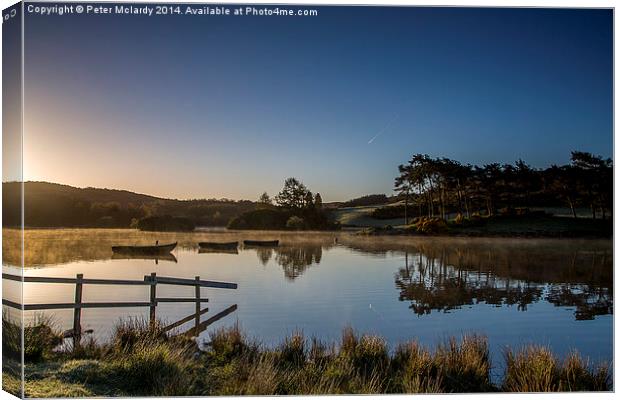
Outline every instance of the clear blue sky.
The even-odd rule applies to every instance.
[[[608,10],[438,8],[318,7],[319,17],[76,16],[26,16],[25,178],[77,185],[118,188],[175,198],[220,197],[256,199],[265,190],[274,196],[287,176],[296,176],[327,201],[342,200],[370,193],[390,193],[397,167],[416,152],[448,157],[467,163],[512,162],[521,158],[536,167],[568,162],[571,150],[578,149],[612,157],[612,12]]]

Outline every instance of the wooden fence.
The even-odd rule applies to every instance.
[[[201,298],[201,288],[237,289],[237,284],[233,283],[202,280],[197,276],[193,279],[158,276],[154,273],[144,276],[144,280],[98,279],[84,278],[82,274],[77,274],[75,278],[22,276],[3,273],[1,278],[24,283],[42,283],[75,284],[75,301],[71,303],[27,304],[19,304],[3,298],[2,304],[13,308],[27,311],[32,310],[74,309],[73,328],[65,335],[73,337],[74,345],[79,345],[82,333],[81,324],[81,310],[87,308],[140,307],[150,307],[149,321],[152,325],[156,319],[156,308],[159,303],[165,303],[190,302],[195,303],[195,312],[165,327],[164,331],[169,331],[194,319],[194,327],[184,333],[196,336],[210,325],[238,309],[236,304],[229,307],[201,323],[200,316],[208,312],[208,308],[201,309],[201,304],[208,302],[207,298]],[[150,287],[150,297],[148,302],[82,302],[83,286],[88,284],[95,285],[138,285]],[[190,298],[177,298],[157,297],[157,284],[195,286],[195,296]]]

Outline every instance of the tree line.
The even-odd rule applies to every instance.
[[[316,209],[322,209],[322,198],[320,193],[313,194],[301,181],[294,177],[290,177],[285,180],[283,188],[273,199],[273,201],[266,191],[259,197],[258,202],[259,208],[269,208],[275,206],[291,210]]]
[[[230,222],[228,227],[232,229],[310,229],[321,230],[338,228],[335,224],[329,220],[328,214],[323,209],[323,202],[320,193],[313,194],[298,178],[290,177],[285,180],[283,188],[273,199],[265,192],[258,199],[256,209],[242,214]]]
[[[477,214],[496,215],[500,209],[513,210],[517,208],[565,206],[570,209],[573,217],[577,218],[577,208],[588,207],[592,218],[596,220],[597,214],[604,219],[610,216],[613,206],[613,160],[585,152],[573,151],[570,163],[565,165],[553,165],[544,169],[535,169],[521,159],[513,164],[490,163],[481,166],[461,163],[448,158],[433,158],[426,154],[414,154],[408,162],[398,166],[399,173],[394,182],[394,189],[404,201],[406,223],[415,212],[418,216],[439,217],[446,220],[451,212],[467,217]]]

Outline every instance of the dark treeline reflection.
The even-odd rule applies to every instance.
[[[613,314],[613,290],[612,249],[610,243],[605,241],[571,240],[507,240],[437,239],[410,241],[349,238],[340,242],[341,246],[353,252],[374,257],[393,257],[395,261],[395,284],[399,300],[409,302],[411,310],[418,315],[455,310],[463,307],[482,303],[498,306],[513,306],[522,311],[527,311],[529,305],[542,301],[561,307],[573,307],[576,320],[587,320],[599,315]],[[310,266],[319,264],[324,257],[323,250],[329,251],[335,243],[294,243],[276,248],[255,249],[261,263],[265,265],[272,259],[283,268],[285,277],[290,280],[298,279]]]
[[[613,314],[613,297],[611,287],[607,288],[598,286],[582,285],[567,285],[562,285],[552,286],[549,290],[546,300],[557,306],[576,306],[575,316],[577,320],[586,320],[593,319],[598,315]]]
[[[508,252],[504,249],[489,248],[484,251],[475,248],[441,247],[421,247],[418,252],[405,253],[405,264],[395,275],[395,283],[401,301],[409,301],[411,310],[418,315],[429,314],[434,311],[445,312],[474,304],[483,303],[500,306],[516,306],[519,311],[527,311],[528,305],[544,300],[556,306],[575,307],[575,319],[580,320],[592,319],[598,315],[613,314],[613,283],[611,254],[604,250],[574,250],[567,252],[553,252],[545,248]]]
[[[400,268],[396,276],[396,286],[400,290],[399,301],[411,301],[410,308],[418,315],[429,314],[433,311],[446,311],[481,302],[498,305],[517,305],[519,310],[527,311],[527,305],[540,300],[543,291],[538,285],[519,281],[511,282],[510,278],[506,279],[495,277],[487,271],[470,271],[449,266],[442,260],[427,258],[420,253],[415,257],[416,261],[406,264],[405,268]]]
[[[307,245],[285,246],[273,248],[255,248],[258,258],[262,265],[266,265],[275,256],[275,262],[283,268],[284,276],[289,280],[293,280],[301,275],[311,266],[315,264],[320,264],[323,252],[323,247],[319,244],[305,244]]]

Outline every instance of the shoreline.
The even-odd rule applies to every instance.
[[[360,235],[381,237],[386,236],[425,238],[454,238],[491,239],[560,239],[599,240],[613,240],[613,235],[591,235],[587,234],[581,235],[580,234],[572,235],[549,233],[520,232],[504,233],[489,233],[463,232],[443,234],[436,234],[430,235],[413,232],[409,232],[405,229],[394,228],[393,230],[370,232],[372,233],[360,233]]]
[[[204,234],[245,234],[254,235],[260,233],[297,236],[322,234],[327,235],[348,235],[364,237],[379,237],[392,236],[401,238],[430,239],[434,238],[483,239],[556,239],[605,240],[613,240],[613,234],[602,234],[582,233],[578,231],[548,232],[529,232],[525,231],[503,232],[459,231],[443,233],[423,234],[410,228],[386,227],[344,227],[340,230],[285,230],[263,229],[229,229],[225,227],[198,227],[193,231],[142,231],[134,228],[124,227],[26,227],[16,227],[4,226],[2,230],[13,231],[59,231],[63,230],[86,231],[98,230],[105,231],[129,231],[152,235],[157,234]]]
[[[148,396],[277,395],[312,394],[370,394],[523,392],[612,391],[614,385],[609,362],[592,363],[575,350],[562,357],[547,346],[535,344],[504,350],[506,364],[501,374],[492,374],[497,367],[490,356],[489,341],[484,335],[470,334],[448,338],[432,347],[421,345],[414,336],[409,340],[389,346],[384,337],[358,333],[351,328],[343,328],[341,341],[325,342],[298,332],[289,334],[276,346],[266,346],[256,339],[250,338],[236,326],[212,331],[204,348],[186,334],[170,334],[163,332],[161,324],[129,319],[116,325],[112,341],[100,344],[87,339],[75,347],[55,349],[60,340],[60,334],[45,324],[25,328],[25,341],[31,345],[25,355],[26,371],[26,392],[28,397]],[[5,390],[17,389],[15,372],[20,369],[15,358],[19,353],[19,328],[3,317],[3,334],[7,351],[3,356]]]

